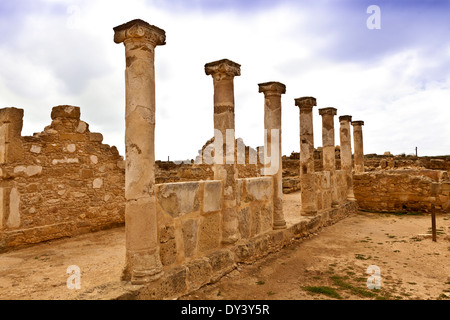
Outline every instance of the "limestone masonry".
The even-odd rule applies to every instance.
[[[180,296],[218,279],[235,268],[237,263],[247,263],[280,249],[293,239],[306,235],[360,210],[379,212],[450,212],[450,157],[427,158],[363,155],[363,120],[352,121],[352,115],[338,115],[338,109],[330,107],[314,109],[319,104],[315,97],[306,96],[295,99],[289,107],[299,107],[299,152],[286,157],[281,155],[282,131],[281,114],[282,110],[281,97],[286,91],[286,85],[277,81],[258,83],[258,93],[264,94],[264,132],[260,132],[266,144],[254,149],[244,144],[243,139],[235,137],[235,109],[234,78],[241,75],[240,64],[226,59],[205,63],[204,74],[213,78],[211,87],[203,88],[203,93],[211,95],[211,114],[214,120],[214,132],[210,132],[211,139],[202,146],[196,159],[182,164],[155,160],[155,47],[166,44],[165,31],[139,19],[114,27],[114,42],[123,45],[125,74],[125,160],[114,147],[102,143],[102,134],[90,132],[88,124],[80,119],[80,107],[65,105],[54,107],[51,112],[51,124],[32,136],[21,136],[24,110],[16,108],[0,109],[0,251],[54,239],[125,225],[126,253],[121,285],[130,289],[129,297],[141,299],[168,299]],[[287,212],[283,206],[283,193],[299,191],[299,212]],[[318,114],[322,121],[322,147],[314,148],[313,117]],[[334,120],[338,116],[339,128],[334,129]]]

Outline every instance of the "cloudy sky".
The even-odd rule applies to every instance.
[[[354,120],[364,120],[364,152],[381,154],[385,152],[413,154],[416,146],[420,156],[450,155],[450,1],[428,0],[270,0],[129,0],[125,1],[87,0],[0,0],[0,27],[2,34],[0,45],[0,107],[17,107],[25,110],[23,136],[39,132],[50,123],[50,113],[53,106],[66,104],[80,106],[82,120],[89,122],[91,132],[102,132],[105,143],[116,146],[124,155],[124,47],[113,42],[113,27],[138,17],[165,30],[167,45],[156,47],[156,157],[161,160],[194,158],[204,142],[213,136],[213,95],[212,78],[204,74],[204,63],[226,58],[241,64],[241,76],[235,78],[236,136],[252,147],[263,145],[263,94],[258,92],[258,82],[277,81],[286,84],[287,92],[282,96],[283,112],[283,155],[299,150],[299,111],[293,99],[304,96],[315,96],[318,104],[314,111],[315,145],[321,147],[321,121],[317,108],[336,107],[339,115],[352,115]],[[380,20],[373,20],[374,11],[366,12],[371,4],[380,8]],[[380,29],[368,29],[368,23],[379,22]],[[336,116],[335,128],[339,126]]]

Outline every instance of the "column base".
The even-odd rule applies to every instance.
[[[311,210],[305,209],[307,210],[301,210],[301,215],[304,216],[313,216],[317,214],[317,210]]]
[[[126,265],[123,271],[122,280],[131,282],[131,284],[135,285],[139,285],[154,281],[160,278],[163,274],[163,268],[160,259],[159,248],[152,253],[147,251],[141,252],[127,252],[126,259]]]
[[[286,221],[282,220],[278,221],[274,221],[273,226],[273,230],[285,229],[287,228],[286,223]]]

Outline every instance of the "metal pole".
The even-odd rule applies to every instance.
[[[431,206],[431,210],[432,228],[432,239],[435,243],[436,241],[436,216],[435,207],[433,203]]]

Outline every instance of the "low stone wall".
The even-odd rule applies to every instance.
[[[177,265],[205,255],[212,250],[218,250],[220,246],[222,217],[221,211],[223,206],[223,183],[217,179],[208,181],[185,182],[161,184],[156,185],[157,210],[160,242],[160,253],[163,266]],[[257,178],[238,179],[237,210],[239,222],[239,230],[242,238],[246,239],[259,235],[272,229],[273,202],[272,185],[272,179],[267,177]]]
[[[116,148],[102,143],[102,134],[90,132],[88,124],[80,120],[80,111],[78,107],[66,106],[53,107],[51,125],[47,126],[43,132],[24,137],[20,136],[23,110],[14,108],[0,109],[2,140],[1,145],[2,159],[0,166],[0,250],[26,244],[30,244],[73,235],[90,232],[124,224],[124,163]],[[17,127],[11,131],[12,124]]]
[[[317,210],[321,210],[331,208],[332,197],[331,196],[331,183],[330,172],[326,171],[321,172],[315,172],[315,180],[316,200],[316,204]]]
[[[338,207],[321,211],[315,216],[306,217],[297,223],[290,225],[285,229],[267,231],[259,235],[246,239],[242,239],[234,245],[218,248],[207,253],[203,256],[185,262],[179,265],[165,268],[163,276],[158,280],[147,285],[129,287],[125,286],[122,291],[126,292],[115,299],[139,299],[143,300],[156,299],[173,299],[192,292],[207,284],[215,282],[236,268],[238,263],[251,263],[271,253],[278,251],[296,239],[307,237],[325,226],[330,225],[357,211],[356,202],[345,202]]]
[[[443,212],[450,212],[450,182],[446,171],[426,170],[401,170],[388,172],[384,171],[370,172],[354,175],[354,193],[360,208],[364,210],[380,212],[427,212],[431,210],[431,206],[434,205],[436,210]]]

